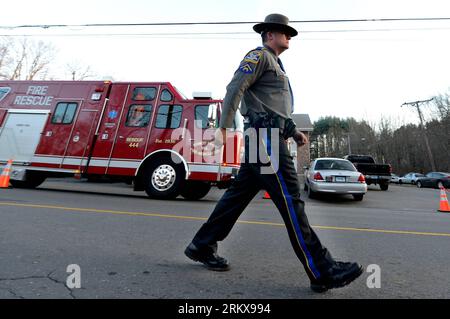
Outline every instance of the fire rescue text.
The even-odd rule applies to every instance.
[[[20,95],[16,96],[14,101],[14,105],[18,105],[45,106],[51,106],[54,98],[53,96],[46,96],[48,90],[48,86],[28,86],[27,92],[25,96]]]

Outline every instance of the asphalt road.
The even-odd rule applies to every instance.
[[[328,197],[317,200],[305,200],[309,219],[322,241],[337,260],[356,260],[366,267],[375,263],[381,270],[381,288],[368,288],[367,281],[372,274],[367,272],[350,286],[322,294],[310,292],[308,280],[290,245],[282,220],[271,201],[262,199],[262,192],[248,207],[227,239],[219,245],[219,252],[231,262],[232,270],[224,273],[212,272],[186,258],[182,252],[194,234],[209,215],[222,191],[213,191],[202,201],[192,202],[179,199],[172,201],[157,201],[148,199],[143,193],[134,193],[126,184],[106,184],[54,179],[46,182],[36,190],[0,189],[0,298],[243,298],[307,299],[311,298],[450,298],[450,213],[438,213],[439,190],[392,185],[386,193],[373,185],[362,202],[354,202],[351,197]],[[67,289],[66,281],[71,272],[67,272],[67,266],[74,264],[79,265],[81,272],[81,288]]]

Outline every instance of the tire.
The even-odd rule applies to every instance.
[[[416,184],[416,185],[418,188],[422,188],[423,186],[421,182],[419,180]]]
[[[317,198],[317,192],[313,191],[310,186],[309,188],[308,186],[307,190],[308,198],[313,199]]]
[[[34,189],[41,185],[44,181],[45,181],[46,177],[45,175],[39,172],[35,171],[27,171],[25,176],[25,180],[22,181],[16,180],[11,179],[10,181],[11,185],[15,188],[26,189]]]
[[[399,179],[398,184],[402,185],[400,184],[403,184],[402,180],[400,180]]]
[[[150,198],[159,199],[174,199],[179,195],[185,182],[185,170],[182,164],[176,164],[168,157],[163,157],[156,159],[145,168],[143,179],[145,191]]]
[[[181,189],[181,194],[185,199],[190,200],[199,200],[206,196],[210,190],[211,188],[211,184],[207,182],[197,181],[186,181],[184,186],[182,190]]]
[[[380,184],[380,189],[384,191],[387,191],[389,187],[389,183],[382,183],[384,184]]]
[[[438,181],[436,186],[437,186],[438,189],[440,189],[444,187],[443,182],[442,181]]]
[[[355,201],[362,201],[364,197],[364,194],[354,194],[352,195]]]

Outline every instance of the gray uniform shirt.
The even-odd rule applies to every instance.
[[[233,121],[240,102],[242,101],[240,111],[243,116],[247,115],[249,109],[261,114],[261,112],[278,115],[285,119],[290,118],[293,110],[293,103],[292,94],[287,75],[282,69],[274,52],[270,48],[262,47],[249,52],[241,63],[233,78],[227,87],[227,92],[223,102],[222,113],[220,124],[220,128],[229,128],[233,127]]]

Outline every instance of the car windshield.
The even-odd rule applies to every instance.
[[[321,160],[317,162],[315,166],[315,170],[339,170],[356,171],[355,167],[349,162],[348,161],[336,160]]]

